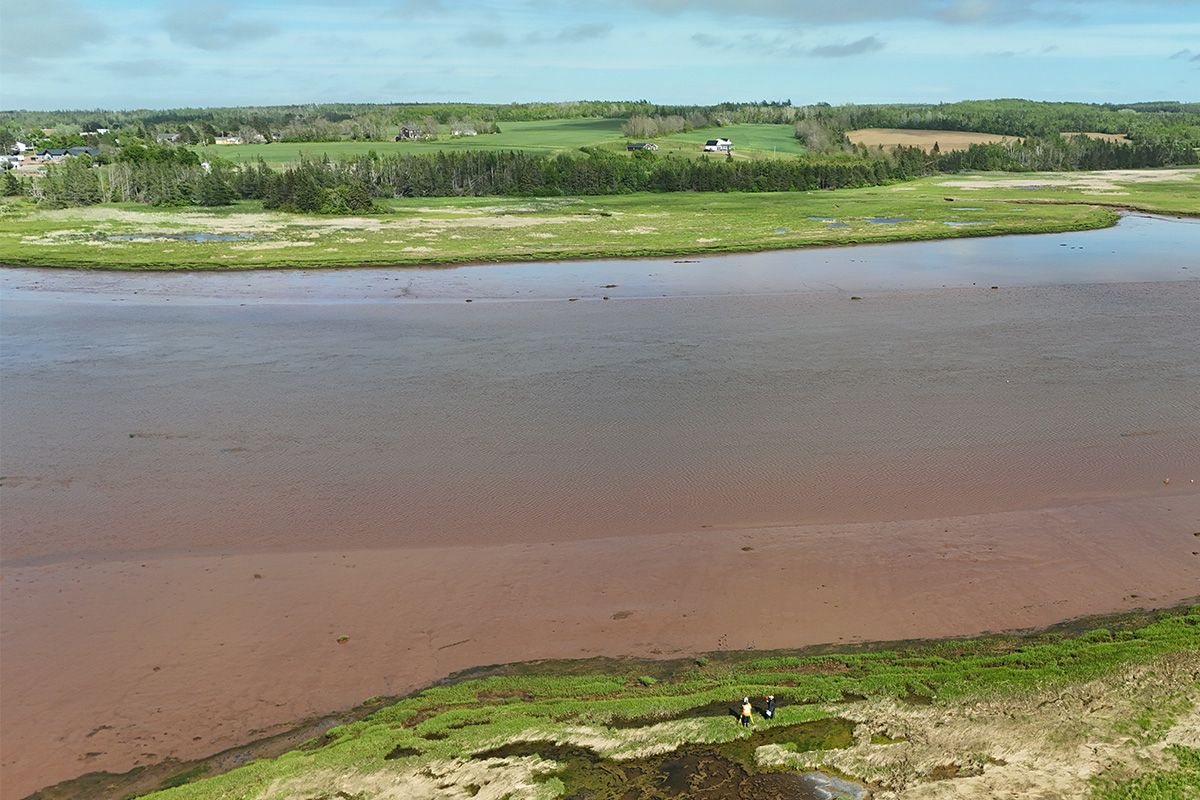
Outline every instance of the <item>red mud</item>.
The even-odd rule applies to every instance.
[[[1195,595],[1200,584],[1200,425],[1200,285],[1169,283],[886,294],[855,305],[827,296],[684,298],[619,302],[266,308],[130,305],[9,299],[3,317],[3,570],[0,642],[3,798],[88,772],[208,754],[317,713],[417,687],[462,667],[506,661],[598,655],[667,655],[720,649],[797,647],[809,643],[942,636],[1048,624],[1076,615],[1172,604]]]

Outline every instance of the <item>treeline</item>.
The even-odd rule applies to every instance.
[[[625,137],[644,139],[669,134],[683,132],[713,125],[713,121],[701,112],[693,111],[686,116],[682,115],[636,115],[629,118],[622,126],[622,132]]]
[[[44,179],[30,185],[6,182],[6,190],[35,197],[52,206],[83,205],[106,201],[169,205],[224,205],[239,199],[261,199],[265,208],[314,213],[363,213],[373,210],[376,198],[420,197],[602,195],[634,192],[721,191],[804,191],[878,185],[940,172],[1108,169],[1198,163],[1195,150],[1158,145],[1122,144],[1079,137],[1072,139],[1031,137],[1016,142],[973,145],[965,150],[946,153],[902,146],[892,150],[856,148],[848,152],[783,159],[681,158],[646,153],[634,158],[602,149],[550,156],[522,151],[457,151],[423,155],[370,153],[343,160],[306,161],[278,170],[258,164],[200,163],[193,153],[183,148],[147,148],[123,153],[116,163],[94,167],[85,156],[50,167]]]
[[[83,156],[51,167],[45,178],[33,185],[34,196],[51,206],[86,205],[101,202],[136,202],[154,205],[225,205],[237,199],[261,199],[265,208],[317,213],[360,213],[372,211],[376,197],[605,195],[647,191],[799,191],[876,185],[926,174],[931,159],[917,148],[903,148],[869,157],[847,155],[738,162],[728,158],[631,158],[605,151],[549,156],[518,151],[498,152],[468,151],[422,155],[364,155],[341,161],[306,161],[277,171],[262,163],[240,166],[144,158],[93,168]]]
[[[17,140],[35,140],[39,146],[68,146],[138,139],[152,143],[158,134],[177,133],[182,144],[202,144],[224,134],[239,135],[246,141],[319,141],[352,140],[381,141],[394,138],[398,127],[414,121],[443,128],[468,119],[478,126],[514,121],[588,118],[639,120],[626,134],[646,138],[656,130],[636,127],[652,119],[655,125],[702,127],[749,123],[791,124],[811,120],[833,134],[864,127],[885,127],[975,131],[1025,137],[1046,137],[1064,132],[1089,131],[1126,134],[1134,141],[1146,143],[1169,141],[1200,147],[1200,104],[1166,101],[1120,104],[1063,103],[1000,99],[937,104],[813,105],[795,106],[788,100],[688,105],[655,104],[645,100],[486,104],[445,103],[439,104],[322,104],[120,111],[98,110],[40,112],[24,111],[0,112],[0,149]],[[83,133],[103,129],[109,132],[79,139]]]
[[[1124,143],[1090,138],[1085,136],[1065,137],[1057,135],[1048,137],[1031,137],[1013,142],[974,144],[965,150],[937,154],[935,165],[940,172],[977,171],[1060,171],[1143,168],[1167,166],[1192,165],[1200,163],[1200,154],[1193,148],[1177,141],[1163,141]]]
[[[1200,147],[1200,109],[1195,104],[1157,103],[1118,106],[1077,103],[1040,102],[1021,100],[985,100],[933,105],[910,104],[829,106],[821,105],[803,107],[798,118],[824,127],[835,135],[861,128],[889,128],[970,131],[1025,137],[1049,137],[1068,132],[1097,132],[1127,135],[1132,141],[1144,143],[1170,142],[1183,146]]]

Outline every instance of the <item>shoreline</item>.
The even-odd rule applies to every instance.
[[[330,729],[366,719],[382,708],[415,697],[428,690],[485,678],[528,675],[583,675],[616,670],[654,675],[673,672],[700,657],[714,664],[732,664],[752,658],[802,658],[814,656],[856,654],[948,643],[1000,639],[1031,640],[1049,635],[1075,635],[1094,628],[1118,630],[1139,626],[1185,611],[1200,602],[1200,594],[1169,605],[1114,612],[1077,615],[1047,625],[990,631],[975,635],[956,635],[919,639],[880,640],[850,644],[830,642],[799,647],[768,650],[713,650],[678,658],[647,658],[616,656],[599,656],[583,659],[544,659],[472,666],[448,674],[402,694],[368,697],[358,704],[307,717],[266,736],[256,736],[249,730],[243,742],[207,756],[182,761],[169,759],[122,773],[91,772],[43,787],[29,795],[26,800],[69,800],[84,791],[95,800],[111,800],[153,792],[180,775],[201,774],[207,778],[217,776],[257,759],[272,759],[324,738]]]
[[[1123,216],[1142,216],[1170,221],[1200,218],[1200,210],[1192,215],[1178,215],[1144,210],[1134,206],[1122,206],[1099,203],[1078,203],[1047,201],[1035,201],[1044,205],[1082,206],[1115,211],[1111,218],[1094,225],[1083,223],[1037,230],[1003,230],[991,232],[973,228],[948,228],[943,235],[919,235],[870,238],[847,242],[805,241],[783,246],[746,244],[720,248],[704,248],[679,251],[655,249],[634,252],[600,250],[564,256],[555,253],[527,254],[511,258],[502,257],[465,259],[418,259],[402,262],[386,260],[345,263],[259,265],[225,265],[215,262],[199,265],[148,267],[140,266],[61,264],[7,260],[0,262],[0,269],[44,269],[53,271],[122,273],[150,275],[168,273],[249,273],[350,271],[372,269],[439,269],[531,263],[567,263],[640,260],[668,261],[673,259],[835,249],[945,241],[959,239],[983,239],[1075,233],[1102,230],[1118,225]],[[1017,202],[1004,200],[988,202]]]
[[[629,539],[518,543],[471,548],[417,548],[184,557],[5,569],[6,732],[24,742],[21,752],[6,743],[7,798],[22,797],[41,783],[93,771],[118,772],[172,758],[182,763],[245,743],[248,729],[272,732],[331,708],[348,708],[371,696],[402,696],[474,665],[594,657],[602,653],[661,659],[722,650],[774,651],[833,641],[840,647],[868,642],[977,636],[990,631],[1038,628],[1083,615],[1177,605],[1194,597],[1200,568],[1194,526],[1200,493],[1029,513],[1016,512],[917,522],[689,533]],[[46,685],[39,654],[50,651],[63,666],[54,685]],[[748,571],[756,577],[751,591],[722,593]],[[78,698],[67,710],[60,704],[64,691]],[[666,563],[675,577],[663,585],[661,571]],[[775,609],[764,628],[761,609]]]
[[[255,201],[238,201],[232,206],[167,209],[118,203],[50,210],[21,202],[5,202],[0,220],[0,262],[7,266],[112,272],[247,272],[303,269],[410,268],[622,259],[673,259],[905,242],[928,242],[1096,230],[1111,227],[1126,213],[1182,218],[1200,216],[1196,195],[1200,168],[1175,168],[1057,173],[970,173],[932,176],[884,186],[798,192],[691,192],[541,197],[439,197],[386,199],[382,213],[357,216],[320,216],[268,211]]]

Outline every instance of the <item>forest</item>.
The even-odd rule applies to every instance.
[[[60,144],[97,141],[81,131],[103,129],[99,158],[80,156],[46,167],[44,175],[22,179],[7,171],[0,187],[7,196],[27,196],[53,208],[107,202],[133,202],[160,206],[225,205],[240,199],[261,200],[266,208],[325,213],[359,213],[372,210],[375,198],[507,195],[513,196],[600,195],[639,192],[724,192],[805,191],[878,185],[941,172],[1094,170],[1188,165],[1200,162],[1200,106],[1162,101],[1124,106],[997,100],[936,105],[794,106],[788,101],[694,107],[598,102],[480,106],[455,104],[399,106],[340,105],[128,112],[5,112],[0,118],[0,139],[12,142],[40,123],[57,122],[58,128],[37,129],[37,135]],[[566,116],[626,115],[624,134],[641,138],[713,125],[791,123],[806,153],[758,160],[621,151],[590,146],[553,153],[475,149],[421,153],[363,153],[337,161],[312,159],[274,169],[262,162],[238,165],[211,154],[204,159],[186,143],[246,125],[264,142],[286,136],[393,136],[397,123],[419,125],[433,136],[441,127],[474,124],[482,131],[495,130],[507,120]],[[1022,137],[951,152],[904,147],[888,149],[851,145],[845,133],[861,126],[983,131]],[[1117,142],[1066,134],[1075,131],[1126,134],[1129,141]],[[163,127],[178,139],[159,142]]]

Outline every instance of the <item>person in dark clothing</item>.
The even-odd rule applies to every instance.
[[[766,703],[766,707],[764,716],[768,719],[773,719],[775,711],[776,700],[774,695],[769,695],[765,697]]]

